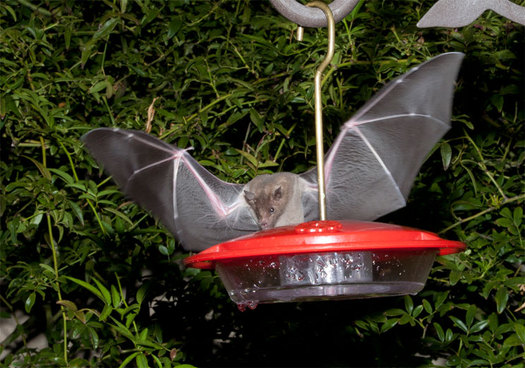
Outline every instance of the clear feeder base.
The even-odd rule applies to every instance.
[[[436,249],[392,252],[386,251],[362,251],[285,255],[238,259],[231,261],[217,264],[216,269],[232,299],[242,310],[247,306],[253,309],[257,304],[266,303],[367,298],[411,294],[415,294],[423,289],[436,254]]]

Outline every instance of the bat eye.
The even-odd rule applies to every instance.
[[[269,209],[270,213],[274,213],[274,211],[275,211],[273,207],[272,207]]]

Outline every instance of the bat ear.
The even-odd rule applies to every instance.
[[[246,200],[250,201],[254,201],[255,199],[255,194],[252,192],[251,192],[244,190],[244,192]]]
[[[280,184],[275,190],[273,194],[273,198],[276,200],[280,200],[282,196],[282,190]]]

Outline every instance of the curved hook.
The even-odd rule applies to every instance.
[[[317,175],[318,182],[319,212],[320,220],[326,220],[326,214],[324,168],[323,126],[322,117],[322,105],[321,90],[322,74],[333,58],[335,45],[335,21],[332,13],[329,7],[324,3],[320,1],[314,1],[307,4],[308,7],[316,7],[323,10],[327,19],[328,29],[328,48],[327,53],[324,59],[317,69],[315,75],[315,118],[316,140]],[[299,26],[298,31],[298,38],[301,39],[299,36],[303,27]]]

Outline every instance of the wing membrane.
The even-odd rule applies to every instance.
[[[243,185],[227,183],[217,178],[204,168],[185,151],[161,141],[143,132],[106,128],[100,128],[87,133],[83,139],[90,152],[113,177],[124,193],[144,208],[152,212],[183,245],[185,249],[195,251],[203,250],[214,244],[255,231],[258,229],[242,197]]]
[[[331,219],[347,219],[372,220],[404,206],[414,180],[427,154],[450,127],[450,121],[454,83],[464,54],[458,53],[447,53],[434,58],[412,69],[402,76],[386,85],[353,116],[342,128],[341,132],[325,157],[325,169],[327,217]],[[303,174],[303,178],[311,183],[316,183],[315,169]],[[308,197],[305,207],[312,208],[317,205],[317,198],[311,203],[313,197]],[[307,219],[315,219],[318,211],[311,210]]]

